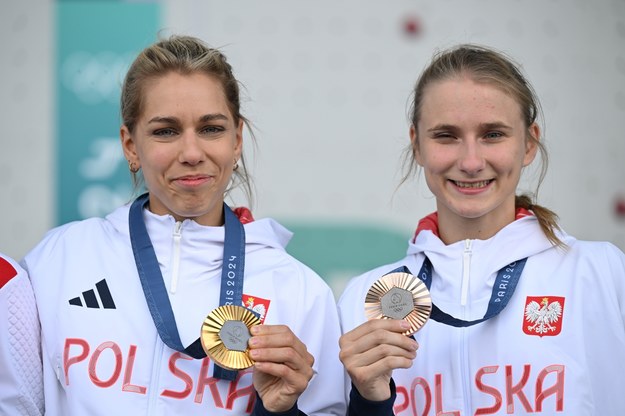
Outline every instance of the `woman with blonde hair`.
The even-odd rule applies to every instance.
[[[121,98],[121,145],[136,185],[144,184],[147,191],[105,217],[70,223],[52,230],[21,262],[32,280],[41,326],[41,354],[46,415],[105,415],[116,414],[149,415],[273,415],[344,415],[340,362],[338,358],[339,324],[333,294],[322,278],[284,251],[292,234],[272,219],[254,220],[249,209],[230,208],[224,201],[231,188],[241,183],[250,191],[243,155],[243,128],[247,121],[240,112],[239,85],[224,55],[194,37],[173,36],[145,48],[132,63],[124,81]]]

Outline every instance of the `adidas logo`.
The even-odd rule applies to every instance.
[[[104,279],[96,283],[95,288],[82,292],[82,296],[75,297],[69,300],[69,304],[82,307],[85,306],[89,308],[96,308],[115,309],[116,307],[105,279]],[[98,303],[98,296],[100,301]],[[84,305],[82,304],[84,299]]]

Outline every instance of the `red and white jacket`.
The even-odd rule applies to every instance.
[[[128,233],[128,205],[116,210],[104,219],[92,219],[71,223],[52,230],[21,262],[30,275],[41,322],[41,335],[46,415],[243,415],[251,412],[255,396],[250,369],[241,372],[233,382],[213,379],[213,364],[210,359],[196,360],[168,348],[160,339],[149,311],[136,269]],[[342,382],[342,371],[338,355],[339,323],[333,294],[325,282],[311,270],[288,254],[284,249],[292,234],[273,220],[265,219],[245,224],[246,249],[243,303],[261,313],[264,324],[286,324],[304,342],[315,359],[313,379],[298,401],[298,408],[309,415],[339,415],[345,412]],[[144,210],[146,226],[157,255],[183,345],[189,345],[199,337],[201,325],[207,314],[219,305],[220,279],[223,251],[224,227],[204,227],[189,219],[179,223],[171,216],[159,216]]]
[[[339,313],[344,333],[365,322],[364,301],[369,287],[383,275],[404,264],[414,274],[418,273],[426,255],[433,264],[431,299],[444,312],[462,320],[478,320],[485,314],[498,270],[516,260],[528,258],[516,290],[507,306],[500,314],[485,322],[465,328],[452,327],[430,319],[415,336],[420,346],[411,369],[395,369],[392,374],[398,390],[393,410],[397,416],[411,415],[555,415],[580,416],[625,414],[624,376],[625,372],[625,254],[610,243],[579,241],[565,233],[558,236],[568,245],[567,249],[556,248],[546,238],[532,215],[519,218],[488,240],[468,240],[446,245],[436,235],[436,216],[430,216],[421,223],[404,259],[375,269],[351,280],[339,301]],[[560,307],[560,314],[549,312]],[[347,376],[346,391],[350,388]]]

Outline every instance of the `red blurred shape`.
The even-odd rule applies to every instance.
[[[618,218],[625,219],[625,196],[622,195],[617,197],[615,201],[614,210],[615,214]]]
[[[422,32],[422,26],[421,19],[416,16],[408,16],[403,19],[403,30],[404,34],[408,37],[415,38],[420,36]]]

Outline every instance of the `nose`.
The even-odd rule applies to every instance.
[[[485,166],[485,161],[480,144],[472,140],[463,141],[461,152],[458,161],[460,170],[470,175],[474,175],[480,172]]]
[[[201,138],[197,135],[195,131],[185,131],[179,142],[180,147],[179,150],[179,161],[184,164],[195,165],[202,162],[204,153],[201,146]]]

